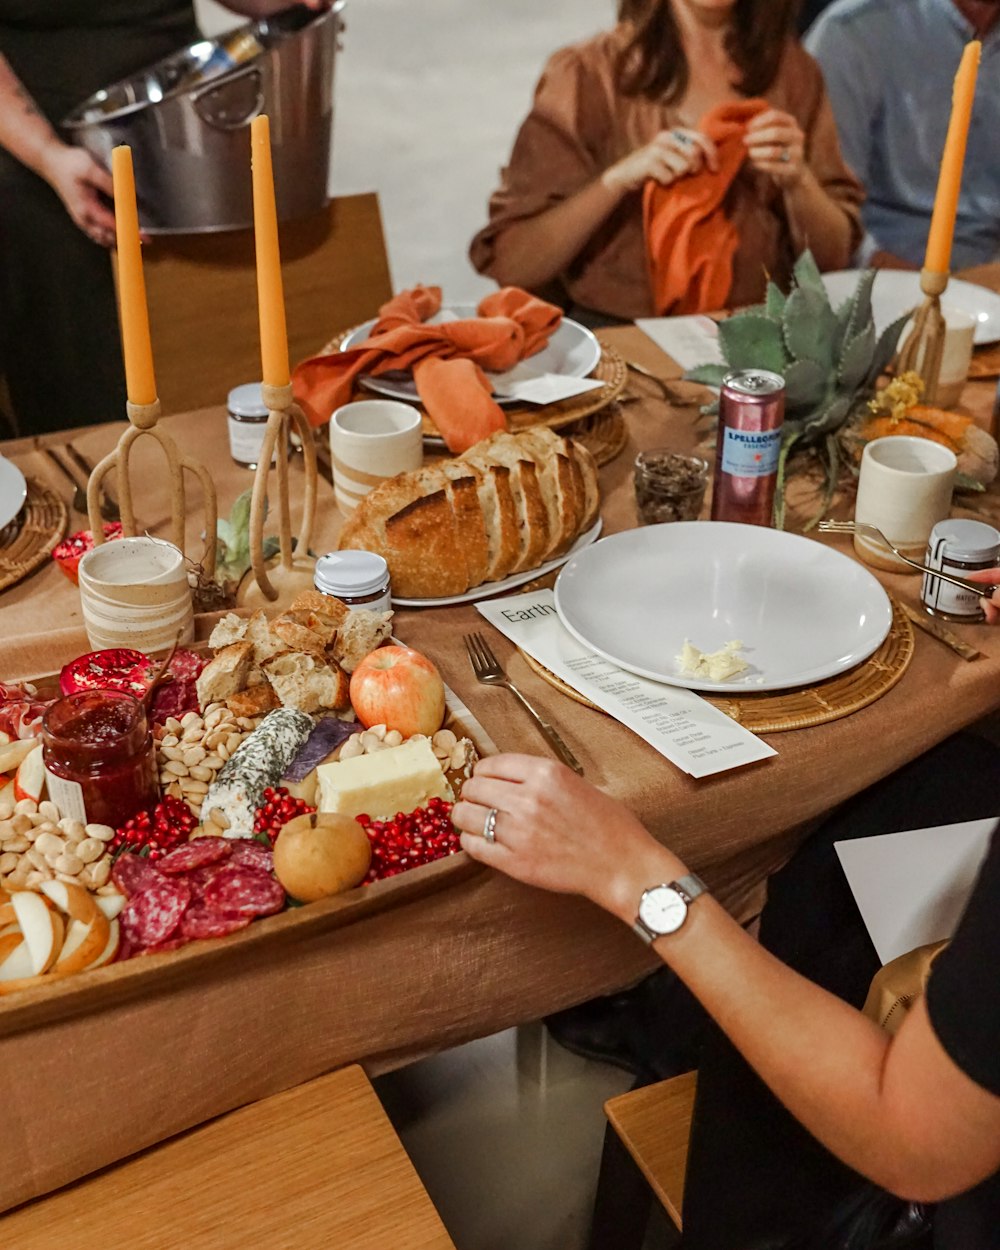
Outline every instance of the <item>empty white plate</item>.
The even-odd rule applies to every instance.
[[[888,635],[892,617],[891,602],[877,579],[861,564],[816,540],[767,528],[720,522],[683,522],[644,527],[612,535],[576,554],[561,571],[555,587],[555,604],[564,625],[583,645],[625,669],[667,684],[705,691],[749,694],[809,685],[850,669],[871,655]],[[700,681],[681,675],[676,659],[686,639],[703,652],[714,652],[732,640],[741,640],[748,670],[723,682]]]
[[[872,296],[873,318],[879,332],[901,315],[918,307],[923,299],[919,272],[881,269],[875,279]],[[941,300],[943,304],[962,310],[972,316],[977,322],[974,339],[977,346],[1000,341],[1000,295],[987,288],[974,283],[952,278]],[[849,270],[823,274],[823,283],[835,308],[851,296],[863,271]]]

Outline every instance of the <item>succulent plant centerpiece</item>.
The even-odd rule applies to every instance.
[[[790,456],[809,451],[818,455],[826,470],[823,507],[805,528],[811,528],[826,510],[836,487],[841,465],[841,432],[853,415],[864,408],[874,392],[876,382],[894,356],[900,335],[911,315],[906,313],[878,334],[872,315],[871,293],[877,270],[864,271],[852,296],[836,310],[832,306],[814,258],[807,249],[794,265],[792,288],[787,296],[772,282],[768,283],[765,303],[739,311],[719,324],[719,340],[725,364],[705,364],[686,373],[687,379],[717,386],[732,369],[759,368],[782,374],[786,385],[786,410],[775,502],[775,524],[781,529],[784,521],[784,483]]]

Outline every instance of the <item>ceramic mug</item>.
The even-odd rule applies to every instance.
[[[338,507],[345,516],[350,515],[367,493],[386,479],[421,467],[423,455],[421,417],[419,410],[408,404],[387,400],[364,400],[350,403],[335,411],[330,422],[330,444],[335,496]]]
[[[80,562],[78,572],[84,624],[92,648],[128,647],[147,652],[170,647],[179,636],[182,644],[191,642],[194,636],[193,601],[183,555],[172,543],[146,536],[134,536],[105,543],[84,554]]]
[[[906,436],[891,436],[871,441],[866,445],[862,456],[855,509],[855,521],[873,524],[908,557],[923,560],[930,532],[937,523],[949,516],[957,461],[953,452],[940,444],[926,439]],[[868,564],[887,571],[914,571],[875,540],[859,533],[854,536],[855,552]]]

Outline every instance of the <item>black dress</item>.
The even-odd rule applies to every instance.
[[[109,251],[90,240],[72,221],[54,190],[0,147],[0,367],[10,391],[18,433],[27,435],[124,417],[125,390]],[[198,38],[192,0],[0,0],[0,51],[53,126],[93,92],[139,70]]]

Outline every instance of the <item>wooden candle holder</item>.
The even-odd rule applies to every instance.
[[[918,373],[924,382],[923,401],[929,404],[936,403],[945,339],[946,327],[940,304],[940,298],[948,286],[949,275],[923,268],[920,285],[925,297],[914,318],[914,327],[899,353],[896,366],[897,375],[910,370]]]
[[[89,478],[87,497],[89,520],[95,546],[105,542],[100,507],[101,483],[113,468],[117,473],[118,496],[123,535],[130,538],[140,532],[135,517],[129,467],[131,447],[141,436],[148,435],[155,439],[163,450],[168,464],[171,493],[171,523],[170,540],[185,556],[185,521],[187,513],[184,470],[194,473],[202,486],[205,520],[205,548],[200,562],[206,579],[212,579],[215,570],[217,531],[217,498],[214,483],[206,467],[198,461],[180,452],[171,436],[158,423],[161,409],[159,399],[148,405],[125,404],[130,424],[113,450],[96,465]]]
[[[291,385],[277,387],[264,383],[261,388],[262,398],[270,413],[256,468],[251,503],[249,538],[252,569],[239,588],[238,601],[241,606],[263,606],[291,598],[301,590],[312,587],[315,558],[308,554],[315,517],[317,493],[317,470],[314,434],[303,412],[294,401]],[[287,449],[293,427],[301,439],[304,458],[304,487],[301,524],[294,550],[291,531]],[[276,505],[279,535],[279,553],[274,564],[265,561],[263,553],[264,529],[272,456],[276,461]]]

